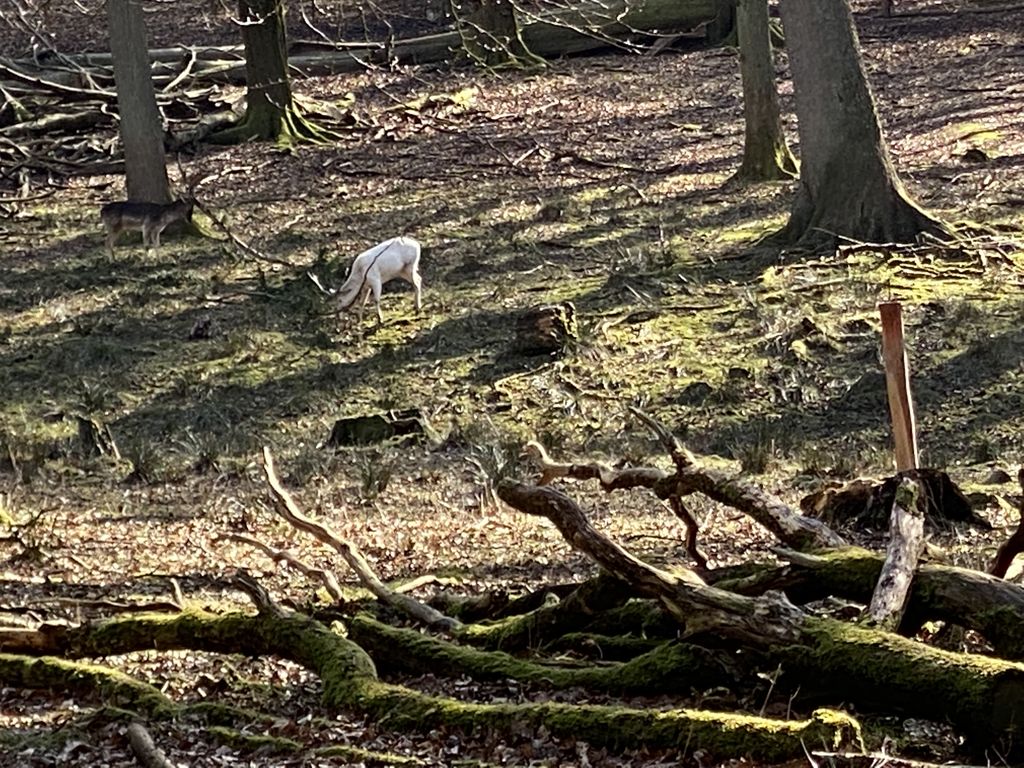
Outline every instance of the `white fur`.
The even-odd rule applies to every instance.
[[[411,238],[402,236],[390,239],[378,244],[358,255],[352,265],[347,279],[337,293],[339,308],[343,311],[351,309],[358,299],[362,297],[358,310],[358,320],[362,321],[365,304],[371,292],[375,300],[379,326],[383,321],[380,301],[382,285],[395,278],[401,278],[413,285],[415,290],[415,306],[418,311],[421,307],[421,291],[422,281],[418,270],[421,251],[421,243]]]

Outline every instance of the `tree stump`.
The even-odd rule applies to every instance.
[[[967,523],[986,530],[991,530],[991,524],[975,512],[969,501],[947,473],[937,469],[921,468],[892,476],[880,481],[863,478],[821,489],[803,498],[800,503],[803,514],[831,523],[866,527],[881,530],[887,527],[891,509],[901,479],[905,476],[917,481],[922,489],[917,505],[924,512],[926,524],[932,527],[942,527],[954,523]]]
[[[567,345],[578,339],[578,330],[575,307],[570,301],[557,304],[543,305],[531,308],[518,318],[516,325],[516,334],[513,346],[516,351],[523,354],[559,354],[565,351]]]
[[[395,437],[412,435],[422,436],[428,433],[424,415],[419,409],[414,408],[405,410],[343,418],[336,420],[326,444],[332,447],[359,445],[367,445],[385,441]]]

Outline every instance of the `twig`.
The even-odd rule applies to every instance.
[[[290,551],[277,549],[254,538],[241,534],[231,534],[227,539],[246,544],[263,552],[276,562],[283,562],[299,571],[306,576],[321,582],[332,598],[339,604],[345,602],[343,592],[335,574],[330,571],[310,566],[301,561]]]
[[[189,59],[180,73],[176,76],[166,85],[161,89],[163,93],[167,93],[171,91],[191,74],[193,68],[197,60],[197,54],[195,48],[189,48]]]
[[[265,254],[249,244],[245,242],[232,232],[226,224],[199,201],[195,200],[195,206],[205,214],[214,224],[216,228],[227,236],[242,252],[250,254],[260,260],[276,264],[290,268],[295,268],[291,262],[271,256]]]

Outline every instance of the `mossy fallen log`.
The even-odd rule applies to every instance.
[[[911,634],[926,620],[940,620],[950,622],[978,632],[992,645],[998,655],[1011,659],[1024,659],[1024,587],[982,572],[938,564],[925,564],[918,567],[906,612],[900,627],[900,633]],[[770,590],[783,590],[790,599],[798,603],[805,603],[831,595],[867,603],[881,571],[884,558],[869,551],[852,547],[825,553],[811,554],[780,550],[780,554],[791,563],[777,567],[766,566],[760,571],[741,578],[724,580],[716,583],[720,588],[746,595],[758,595]]]
[[[0,681],[9,686],[33,689],[50,689],[100,697],[109,704],[142,713],[149,717],[156,718],[171,716],[175,709],[173,702],[157,689],[122,672],[108,667],[50,656],[35,657],[8,653],[0,653]]]
[[[854,719],[840,712],[819,710],[806,720],[777,721],[753,716],[679,709],[662,711],[624,707],[554,703],[504,704],[470,704],[423,694],[405,687],[381,682],[369,656],[358,645],[305,616],[265,611],[256,616],[238,613],[213,615],[198,610],[172,615],[145,614],[108,620],[94,625],[55,629],[48,636],[51,649],[68,654],[115,654],[144,649],[188,649],[257,655],[275,654],[294,661],[321,676],[325,705],[360,712],[376,720],[382,727],[398,730],[427,730],[435,728],[454,728],[477,732],[483,730],[512,735],[544,728],[555,737],[582,739],[596,747],[616,749],[652,748],[703,751],[709,758],[754,755],[763,760],[778,761],[803,755],[807,743],[833,749],[860,743],[860,727]],[[0,683],[18,682],[7,680],[0,665]]]
[[[1024,665],[974,654],[955,654],[935,649],[889,632],[864,630],[835,620],[809,616],[778,594],[752,599],[654,568],[641,561],[594,528],[578,505],[564,494],[547,487],[533,487],[505,479],[497,488],[500,499],[526,513],[542,516],[552,521],[570,544],[621,579],[634,585],[640,592],[658,598],[687,634],[710,634],[781,660],[802,681],[824,683],[831,698],[904,714],[948,718],[979,751],[994,745],[1021,754],[1024,746],[1012,738],[1024,717]]]
[[[649,638],[630,635],[611,635],[588,632],[569,632],[545,645],[543,650],[547,653],[571,653],[578,657],[607,661],[628,661],[656,649],[665,643],[664,639]]]
[[[461,641],[483,648],[515,652],[529,648],[535,648],[568,632],[587,629],[596,616],[603,612],[623,605],[636,592],[633,588],[609,574],[602,574],[581,584],[564,600],[548,603],[526,614],[516,615],[491,622],[484,622],[465,626],[456,634]]]
[[[484,651],[455,644],[414,630],[392,627],[365,616],[357,616],[348,625],[349,637],[370,654],[380,670],[392,673],[422,674],[431,673],[452,676],[467,675],[479,680],[510,679],[541,684],[558,689],[577,687],[616,694],[639,693],[661,694],[692,690],[705,690],[714,686],[735,684],[738,673],[728,654],[685,643],[666,642],[627,662],[611,665],[568,668],[519,659],[499,651]]]
[[[809,617],[804,622],[805,639],[798,645],[774,647],[767,657],[781,665],[787,689],[799,688],[800,697],[814,701],[838,699],[855,702],[860,710],[893,713],[953,723],[968,738],[971,748],[978,752],[996,745],[998,753],[1021,755],[1021,744],[1013,737],[1024,717],[1024,666],[1004,660],[934,648],[882,630],[860,628],[829,619]]]

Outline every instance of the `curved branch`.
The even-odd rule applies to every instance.
[[[272,456],[268,447],[263,448],[263,465],[266,479],[276,501],[275,510],[295,528],[309,534],[336,550],[356,574],[362,584],[381,601],[430,626],[436,627],[444,631],[450,631],[461,627],[461,622],[445,615],[407,595],[396,592],[383,583],[354,544],[341,538],[327,527],[305,515],[288,492],[281,484],[276,474]]]

